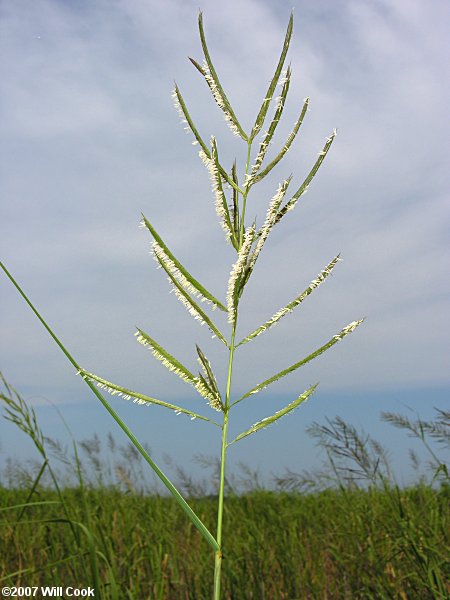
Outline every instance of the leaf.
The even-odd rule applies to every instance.
[[[278,411],[271,416],[264,419],[256,423],[246,431],[238,435],[233,441],[228,444],[228,446],[272,424],[296,408],[313,394],[318,385],[317,383],[307,390],[295,400],[279,411]]]
[[[168,403],[128,389],[108,381],[94,374],[88,372],[80,368],[79,373],[83,379],[87,379],[96,383],[97,387],[106,391],[112,395],[117,395],[126,400],[133,398],[136,404],[149,406],[153,404],[165,407],[173,411],[178,414],[181,413],[185,414],[191,417],[191,419],[198,419],[211,422],[217,425],[218,424],[203,416],[187,409]]]
[[[244,344],[248,342],[277,323],[282,317],[291,312],[297,306],[322,283],[331,272],[334,267],[340,259],[340,255],[337,255],[321,272],[310,284],[306,289],[302,292],[292,301],[276,313],[267,321],[243,339],[236,347]]]
[[[173,284],[176,297],[180,300],[194,318],[199,321],[202,325],[206,323],[209,328],[215,336],[219,339],[228,347],[228,344],[225,338],[213,322],[197,303],[193,299],[177,280],[171,272],[162,255],[158,255],[154,247],[154,256],[158,263],[168,276],[170,282]]]
[[[98,390],[92,382],[85,380],[88,386],[132,443],[145,460],[158,476],[193,524],[200,532],[203,537],[215,551],[219,551],[220,547],[217,541],[201,520],[186,501],[174,485],[152,459],[147,451],[138,440],[133,433],[114,410],[107,400]],[[79,371],[80,367],[72,356],[34,306],[20,286],[15,280],[4,264],[0,261],[0,268],[2,269],[46,330],[75,369]]]
[[[293,11],[291,13],[282,50],[276,69],[257,117],[250,136],[250,141],[254,139],[254,138],[260,130],[263,124],[279,78],[282,70],[291,39],[293,27]]]
[[[202,14],[200,11],[198,21],[201,42],[206,62],[201,71],[211,91],[216,102],[223,112],[226,120],[231,130],[237,135],[238,135],[248,142],[248,137],[243,130],[222,87],[210,57],[206,42],[203,25],[203,19]]]
[[[331,136],[327,138],[326,142],[315,163],[308,175],[300,187],[294,195],[284,207],[280,211],[277,217],[276,222],[278,223],[287,212],[293,209],[299,197],[307,191],[309,185],[316,174],[329,150],[336,135],[336,131],[335,129]]]
[[[185,289],[189,290],[192,294],[201,296],[206,300],[210,302],[215,306],[226,312],[227,310],[224,305],[209,292],[186,270],[170,251],[160,236],[159,236],[154,228],[144,215],[142,215],[143,218],[142,225],[147,228],[168,259],[167,263],[170,267],[171,272],[178,280]]]
[[[301,113],[285,143],[281,150],[278,154],[263,171],[250,177],[249,184],[252,185],[263,179],[280,161],[284,156],[290,148],[302,124],[308,108],[309,100],[307,97],[304,101],[303,107]]]
[[[338,334],[334,335],[328,342],[300,361],[294,364],[266,380],[256,386],[232,404],[232,406],[238,403],[251,395],[255,394],[286,375],[294,371],[300,367],[306,364],[326,351],[354,330],[359,325],[363,322],[364,319],[352,322],[341,330]]]
[[[253,166],[252,167],[248,183],[251,184],[264,159],[269,146],[281,118],[290,84],[292,70],[288,67],[284,81],[280,97],[277,100],[275,112],[269,127],[260,145],[258,153]]]

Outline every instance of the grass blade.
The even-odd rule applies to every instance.
[[[187,309],[192,316],[202,324],[206,323],[209,328],[215,336],[219,339],[228,347],[228,343],[223,335],[208,316],[181,285],[170,271],[170,266],[165,261],[164,254],[158,253],[156,246],[153,247],[154,256],[158,263],[168,276],[169,281],[173,284],[175,293],[177,297]]]
[[[202,297],[215,306],[226,312],[227,310],[224,305],[202,286],[180,263],[171,252],[146,217],[143,214],[142,226],[147,228],[168,259],[167,263],[169,264],[172,274],[178,279],[185,289],[187,289],[193,294]]]
[[[148,453],[129,428],[122,420],[92,382],[85,380],[87,385],[127,436],[138,451],[143,457],[166,487],[193,524],[200,532],[205,539],[215,551],[219,551],[220,547],[214,537],[201,520],[196,514],[173,484],[152,459]],[[4,264],[0,261],[0,266],[15,287],[33,312],[49,334],[75,369],[79,371],[80,367],[28,298],[22,289],[9,272]]]
[[[307,190],[312,180],[316,174],[329,150],[336,135],[336,129],[326,140],[326,142],[316,161],[308,175],[298,190],[285,206],[282,208],[277,217],[276,222],[279,222],[284,215],[289,211],[293,209],[297,201]]]
[[[250,136],[250,140],[253,140],[256,135],[260,131],[266,117],[268,109],[274,93],[277,84],[282,71],[286,55],[288,51],[293,29],[293,11],[291,13],[282,50],[276,69],[257,117]]]
[[[200,11],[198,21],[201,43],[206,63],[203,67],[203,74],[217,104],[221,109],[230,128],[234,134],[239,136],[246,141],[248,141],[248,137],[245,133],[240,124],[222,87],[212,62],[206,42],[203,25],[203,17]]]
[[[238,403],[251,395],[255,394],[281,378],[285,376],[306,364],[326,351],[341,340],[347,335],[356,329],[356,327],[362,323],[364,319],[352,322],[341,330],[338,334],[334,335],[328,342],[300,361],[281,371],[275,375],[264,381],[253,388],[236,401],[234,402],[232,406]]]
[[[314,392],[318,385],[317,383],[307,390],[295,400],[279,411],[278,411],[271,416],[264,419],[256,423],[246,431],[238,435],[233,441],[228,444],[228,446],[272,424],[296,408],[302,403],[309,398],[310,395]]]
[[[321,272],[310,284],[309,286],[292,301],[276,313],[267,321],[243,339],[237,346],[242,345],[250,341],[277,323],[283,317],[287,314],[293,311],[295,307],[302,303],[304,299],[326,279],[334,267],[340,259],[340,255],[337,255]]]
[[[281,150],[275,158],[266,166],[264,170],[250,178],[249,184],[253,185],[264,178],[280,161],[288,151],[290,148],[302,124],[308,108],[309,100],[307,97],[304,101],[303,107],[301,113],[285,143]]]
[[[87,379],[96,383],[97,387],[106,391],[112,395],[117,395],[126,400],[130,400],[134,398],[134,404],[149,406],[153,404],[165,407],[173,411],[177,414],[183,413],[191,417],[191,419],[198,419],[211,422],[218,426],[218,424],[203,416],[187,409],[168,403],[128,389],[106,380],[96,375],[81,369],[79,373],[83,379]]]
[[[45,501],[27,502],[22,504],[12,505],[4,507],[0,507],[0,512],[12,510],[19,508],[27,508],[36,506],[61,504],[60,503],[60,501],[56,500],[47,500],[49,501]],[[17,521],[20,521],[20,518],[18,518]]]

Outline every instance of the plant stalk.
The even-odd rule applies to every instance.
[[[214,590],[213,600],[220,600],[221,569],[223,556],[222,547],[222,529],[224,501],[225,479],[227,445],[228,417],[230,405],[230,396],[233,364],[235,345],[235,337],[237,314],[236,319],[233,325],[230,346],[228,370],[222,433],[221,452],[221,460],[219,490],[216,540],[220,548],[215,553]]]

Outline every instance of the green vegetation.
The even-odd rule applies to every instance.
[[[450,483],[447,464],[440,458],[440,450],[450,447],[450,413],[438,410],[434,421],[409,420],[400,415],[384,414],[383,419],[422,441],[430,459],[423,472],[419,472],[419,456],[411,455],[421,481],[405,490],[396,485],[384,447],[338,418],[308,428],[327,457],[323,470],[312,473],[285,472],[274,478],[272,491],[262,489],[256,474],[243,467],[243,478],[227,478],[227,499],[225,503],[223,597],[231,600],[296,599],[444,599],[450,597]],[[0,398],[6,408],[5,416],[33,440],[40,460],[30,469],[13,462],[1,475],[0,498],[0,577],[3,585],[63,585],[94,586],[101,600],[205,600],[211,597],[210,551],[189,520],[185,519],[174,498],[158,495],[150,485],[142,487],[144,463],[133,445],[118,445],[111,435],[107,441],[108,455],[97,438],[74,444],[70,451],[41,432],[35,413],[5,381]],[[187,474],[178,468],[178,485],[208,529],[215,522],[220,463],[200,456],[204,465],[214,468],[215,487],[194,483]]]
[[[224,529],[225,537],[223,587],[224,597],[235,600],[288,599],[397,598],[414,599],[447,597],[438,591],[449,578],[450,487],[442,487],[438,492],[423,484],[406,490],[328,490],[307,495],[258,491],[226,499]],[[99,598],[109,598],[108,588],[113,580],[119,591],[118,598],[145,600],[180,599],[201,600],[211,598],[210,552],[172,499],[124,493],[111,487],[82,492],[78,489],[64,490],[64,498],[72,519],[81,522],[88,511],[91,523],[89,533],[80,531],[80,545],[76,545],[60,505],[29,506],[18,524],[19,509],[2,512],[0,574],[7,585],[93,585],[89,557],[91,538],[99,558],[99,575],[103,592]],[[190,499],[197,514],[210,526],[215,522],[216,498]],[[1,506],[10,506],[27,501],[25,490],[0,490]],[[56,493],[40,490],[33,500],[58,500]],[[21,575],[5,575],[22,571]]]

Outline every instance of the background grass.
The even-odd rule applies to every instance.
[[[430,459],[415,485],[403,489],[396,484],[385,449],[369,436],[362,436],[355,428],[338,418],[310,426],[309,433],[326,452],[327,462],[323,469],[314,473],[283,473],[273,479],[271,490],[262,489],[257,474],[242,466],[242,476],[228,479],[224,521],[224,548],[223,597],[227,599],[419,599],[450,598],[450,487],[447,467],[439,452],[447,449],[450,439],[449,414],[438,410],[434,422],[410,421],[400,415],[384,414],[383,419],[421,439]],[[11,461],[0,477],[0,577],[3,585],[56,585],[95,586],[98,598],[149,600],[209,599],[213,593],[210,572],[211,550],[172,498],[160,495],[145,478],[145,468],[133,446],[117,444],[111,435],[105,445],[97,438],[74,444],[70,450],[43,434],[31,407],[4,381],[5,414],[35,442],[38,460],[28,466]],[[185,471],[178,469],[178,485],[190,499],[192,507],[209,528],[214,526],[217,508],[217,460],[199,456],[199,460],[213,471],[206,482],[194,482]]]

